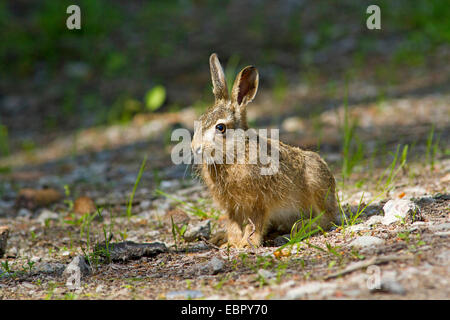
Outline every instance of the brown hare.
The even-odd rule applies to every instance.
[[[250,135],[236,134],[236,132],[249,132],[246,116],[246,105],[255,98],[258,87],[259,76],[256,67],[246,66],[236,77],[230,96],[227,87],[223,70],[216,54],[211,54],[210,65],[215,103],[200,118],[195,130],[191,146],[194,156],[202,156],[202,162],[200,166],[200,174],[210,191],[214,200],[227,214],[227,239],[230,246],[241,248],[248,246],[262,246],[263,237],[269,229],[275,229],[281,232],[289,232],[296,221],[303,218],[317,217],[316,224],[325,230],[338,220],[338,209],[335,194],[335,180],[327,165],[317,153],[290,146],[276,140],[257,135],[255,140],[259,148],[264,142],[270,152],[269,157],[278,154],[278,167],[264,175],[261,170],[268,166],[260,161],[250,161]],[[231,140],[236,140],[238,145],[244,146],[244,159],[235,159],[230,164],[227,157],[236,155],[236,150],[228,147]]]

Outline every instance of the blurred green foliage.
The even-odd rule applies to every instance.
[[[162,106],[165,100],[166,96],[166,92],[165,88],[161,85],[157,85],[147,92],[146,96],[145,97],[146,107],[151,111],[155,111]]]
[[[90,125],[130,120],[135,113],[195,105],[199,109],[205,107],[203,87],[207,85],[210,95],[210,85],[205,77],[208,73],[208,55],[217,51],[222,62],[226,62],[226,74],[231,88],[234,75],[244,65],[253,64],[266,71],[261,86],[272,86],[277,100],[283,100],[287,86],[293,75],[299,80],[314,81],[316,69],[338,64],[345,57],[353,57],[352,64],[362,66],[369,57],[382,55],[394,65],[419,66],[425,64],[427,55],[439,47],[450,43],[450,5],[446,0],[383,0],[376,3],[381,7],[382,31],[368,31],[365,26],[367,15],[365,10],[371,1],[343,1],[322,3],[314,1],[289,1],[283,2],[235,0],[220,1],[204,0],[129,1],[81,0],[76,2],[81,8],[81,30],[66,29],[67,9],[73,0],[44,0],[40,1],[10,0],[0,2],[0,72],[4,80],[0,84],[16,94],[21,94],[16,81],[34,83],[36,92],[56,91],[51,116],[45,120],[49,129],[71,117],[82,117]],[[342,51],[338,46],[344,47],[349,38],[350,47]],[[392,47],[382,46],[389,39]],[[44,108],[51,108],[52,104],[44,104]]]

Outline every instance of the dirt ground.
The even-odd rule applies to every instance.
[[[414,96],[388,99],[383,107],[372,103],[358,102],[351,105],[351,113],[359,119],[358,133],[368,149],[382,139],[385,143],[385,152],[360,161],[343,185],[339,167],[342,156],[338,150],[339,120],[343,106],[338,107],[338,111],[323,112],[319,117],[324,131],[320,152],[330,165],[338,180],[338,195],[343,206],[349,205],[355,213],[360,202],[369,205],[354,224],[338,226],[327,232],[319,233],[297,244],[279,249],[281,238],[269,237],[262,248],[241,250],[217,247],[207,239],[223,229],[224,218],[211,201],[208,192],[201,182],[191,176],[192,167],[171,165],[170,152],[173,145],[167,142],[167,132],[186,123],[197,115],[188,109],[182,114],[163,114],[133,121],[130,125],[85,130],[79,133],[75,152],[72,136],[60,136],[33,153],[22,152],[1,160],[2,166],[13,165],[13,170],[2,173],[2,189],[0,226],[8,226],[9,234],[0,277],[0,299],[345,299],[448,299],[450,278],[449,211],[450,160],[444,151],[436,152],[432,163],[424,159],[430,123],[434,123],[436,131],[440,133],[440,150],[448,150],[449,91]],[[105,237],[112,243],[131,241],[138,243],[162,242],[167,250],[119,261],[107,261],[92,253],[95,245],[105,241]],[[319,139],[311,120],[286,116],[281,122],[281,140],[311,148]],[[419,208],[420,216],[413,219],[409,216],[390,225],[380,223],[387,200],[410,200]],[[406,165],[398,172],[387,190],[376,183],[389,166],[397,143],[412,144]],[[62,272],[77,255],[90,256],[90,272],[82,276],[78,289],[67,286],[67,276]],[[177,228],[192,227],[209,222],[210,230],[206,237],[188,242],[172,227],[172,219]],[[84,205],[90,208],[90,199],[101,209],[101,216],[88,223],[75,202],[82,196],[89,198]],[[270,103],[264,98],[249,108],[249,117],[257,119],[258,127],[263,127],[262,116]],[[54,190],[60,195],[47,201],[25,193],[24,188],[35,190]],[[141,162],[146,154],[148,159],[134,196],[131,209],[127,216],[128,200],[135,184]],[[376,237],[381,243],[359,247],[352,245],[352,241],[363,236]],[[290,130],[289,121],[296,123],[296,130]]]

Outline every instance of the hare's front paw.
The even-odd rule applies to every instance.
[[[253,236],[249,238],[247,237],[240,239],[233,238],[229,239],[227,243],[222,245],[221,247],[233,247],[238,249],[251,248],[256,248],[262,246],[262,237],[257,235],[251,235]]]
[[[263,240],[263,238],[261,234],[257,232],[254,232],[250,237],[247,235],[242,238],[240,242],[240,247],[243,248],[256,248],[262,246]]]

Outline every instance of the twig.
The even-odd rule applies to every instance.
[[[339,271],[330,275],[326,276],[324,279],[326,280],[350,273],[359,269],[362,269],[370,266],[371,265],[376,265],[386,263],[392,261],[404,260],[411,259],[411,257],[407,256],[406,256],[387,255],[389,256],[373,257],[366,261],[357,262],[350,265],[348,267],[341,271]]]
[[[217,246],[208,240],[203,236],[201,236],[200,239],[209,246],[210,246],[215,249],[218,250],[220,250],[220,248],[221,247]]]
[[[252,244],[250,240],[251,236],[255,233],[256,228],[254,223],[253,222],[249,217],[248,220],[250,223],[252,227],[252,231],[251,232],[247,238],[247,241],[250,246],[254,251],[255,248],[253,244]]]

